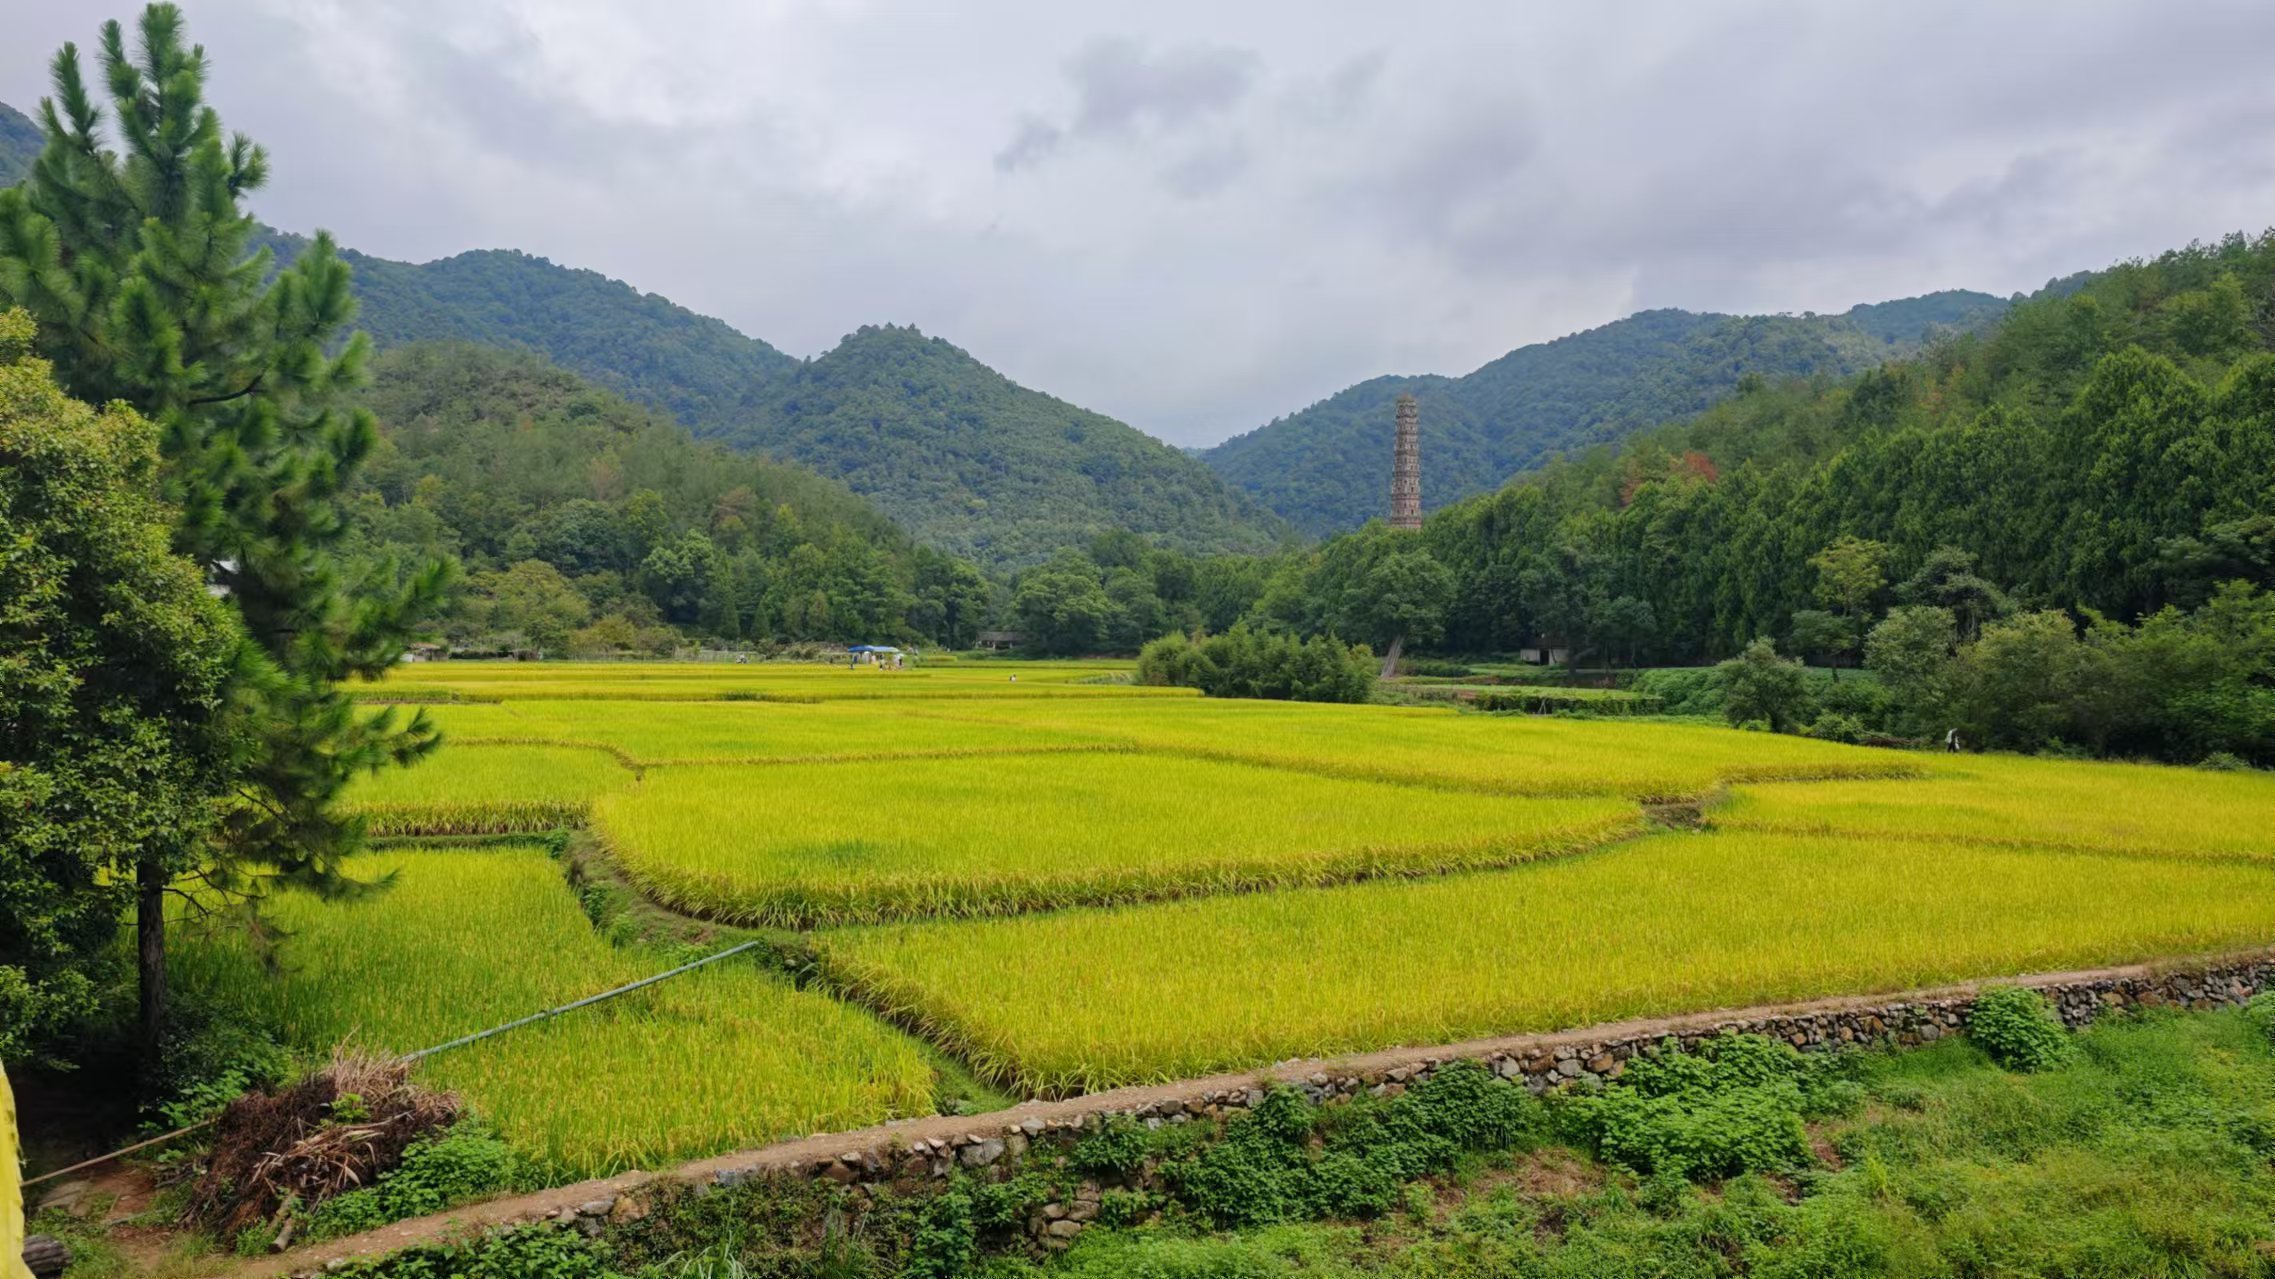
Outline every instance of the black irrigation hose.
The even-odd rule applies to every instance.
[[[612,999],[763,945],[762,939],[745,942],[655,975],[428,1048],[400,1056],[395,1060],[409,1063],[556,1016]],[[80,1171],[212,1126],[220,1119],[218,1114],[179,1129],[21,1182],[27,1187]]]

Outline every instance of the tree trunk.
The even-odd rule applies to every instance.
[[[1380,673],[1381,678],[1390,678],[1395,675],[1398,662],[1402,653],[1403,634],[1393,638],[1385,655]]]
[[[168,878],[162,859],[147,856],[138,863],[136,925],[139,984],[139,1022],[145,1069],[155,1068],[162,1045],[167,1003],[167,984],[164,907]]]

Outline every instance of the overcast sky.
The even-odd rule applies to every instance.
[[[1940,288],[2031,289],[2053,276],[2275,220],[2275,3],[2018,2],[1538,4],[1457,0],[1082,0],[184,0],[226,124],[268,145],[275,175],[257,210],[286,229],[327,228],[366,253],[418,261],[485,246],[519,248],[656,291],[799,355],[819,354],[860,323],[915,323],[1020,380],[1184,444],[1212,443],[1381,372],[1464,372],[1506,350],[1663,305],[1727,311],[1822,311]],[[46,54],[131,10],[125,0],[0,0],[0,98],[28,111],[46,90]]]

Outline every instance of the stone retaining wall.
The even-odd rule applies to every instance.
[[[1808,1053],[1866,1046],[1916,1046],[1964,1032],[1978,990],[2003,983],[2042,991],[2072,1028],[2083,1027],[2107,1010],[2166,1007],[2205,1010],[2234,1006],[2275,987],[2275,950],[2190,963],[2052,974],[1913,992],[1613,1024],[1581,1030],[1308,1062],[1286,1062],[1244,1075],[1226,1075],[1157,1087],[1120,1089],[1057,1102],[1034,1102],[988,1116],[901,1121],[849,1134],[822,1136],[690,1164],[656,1178],[611,1180],[550,1192],[547,1211],[522,1215],[479,1213],[487,1226],[542,1219],[597,1235],[607,1224],[645,1216],[647,1192],[666,1179],[727,1187],[755,1177],[787,1175],[826,1179],[856,1191],[946,1177],[959,1168],[971,1175],[1006,1177],[1033,1153],[1063,1154],[1082,1133],[1124,1116],[1154,1127],[1227,1117],[1259,1105],[1272,1082],[1287,1083],[1319,1103],[1360,1095],[1393,1096],[1452,1061],[1475,1061],[1536,1093],[1618,1077],[1636,1055],[1700,1045],[1717,1035],[1750,1033],[1778,1038]],[[1063,1246],[1097,1216],[1102,1186],[1090,1180],[1065,1201],[1044,1204],[1029,1222],[1030,1232],[1047,1247]]]

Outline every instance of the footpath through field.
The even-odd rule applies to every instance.
[[[488,1201],[241,1263],[219,1273],[229,1279],[258,1279],[316,1272],[341,1259],[376,1255],[580,1212],[662,1179],[724,1184],[751,1175],[792,1170],[923,1141],[956,1145],[982,1138],[1070,1126],[1096,1115],[1146,1112],[1166,1102],[1196,1103],[1272,1080],[1299,1085],[1360,1076],[1379,1076],[1460,1059],[1517,1061],[1572,1058],[1571,1050],[1763,1027],[1759,1023],[1836,1024],[1847,1014],[1867,1015],[1895,1009],[1942,1010],[1944,1018],[1989,986],[2022,984],[2074,1002],[2122,988],[2151,988],[2174,974],[2275,967],[2275,948],[2242,953],[1973,981],[1937,987],[1632,1020],[1548,1033],[1500,1037],[1339,1057],[1296,1060],[1242,1072],[1109,1090],[1058,1101],[1035,1101],[983,1115],[927,1117],[800,1139],[685,1163],[663,1172],[639,1171]],[[2178,1002],[2153,994],[2138,1002]]]

